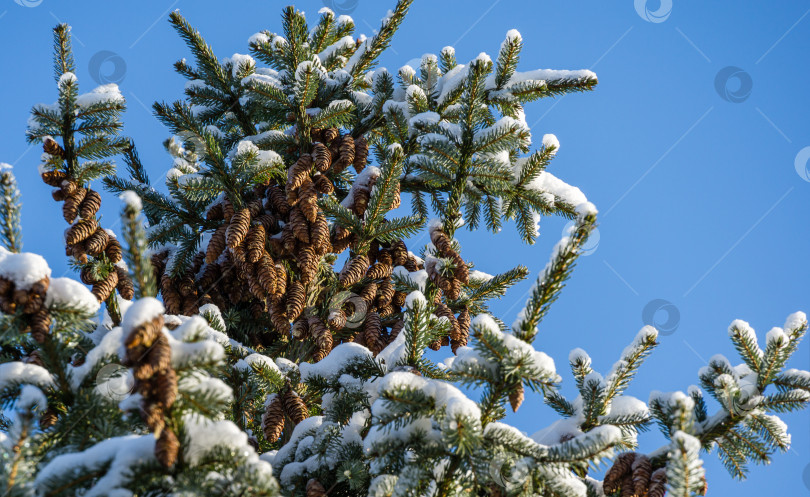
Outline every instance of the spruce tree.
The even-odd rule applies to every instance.
[[[543,319],[562,290],[597,220],[598,211],[579,190],[546,171],[560,146],[553,134],[533,141],[523,110],[525,102],[595,89],[598,80],[592,71],[517,70],[523,37],[509,30],[494,60],[484,53],[461,65],[450,46],[392,74],[375,63],[406,16],[410,1],[400,0],[371,38],[355,35],[352,19],[322,8],[314,25],[292,6],[282,10],[280,33],[264,31],[249,37],[249,54],[221,58],[177,11],[168,19],[193,55],[173,66],[187,81],[182,100],[154,103],[155,116],[170,129],[165,145],[172,166],[163,186],[152,183],[131,139],[121,135],[125,100],[114,83],[80,94],[67,25],[54,28],[56,103],[34,105],[27,136],[44,147],[39,173],[63,207],[66,252],[81,281],[54,277],[42,256],[22,252],[18,192],[11,168],[0,169],[0,241],[0,306],[2,358],[0,365],[0,482],[5,496],[71,495],[506,496],[705,495],[706,483],[701,457],[714,450],[734,477],[745,478],[748,463],[767,463],[772,452],[788,450],[791,436],[777,414],[803,408],[810,398],[810,372],[784,368],[807,329],[807,317],[800,311],[766,334],[764,348],[747,322],[735,320],[727,330],[742,363],[715,355],[686,392],[652,393],[647,403],[623,393],[657,343],[658,331],[644,326],[608,372],[596,372],[586,351],[574,348],[568,359],[578,396],[566,399],[554,360],[533,346]],[[510,326],[491,314],[488,304],[530,273],[523,265],[493,276],[474,269],[454,235],[459,229],[496,231],[513,221],[526,244],[535,242],[539,217],[558,214],[575,222],[554,248],[517,320]],[[508,410],[517,411],[527,395],[540,395],[562,418],[531,437],[503,422]],[[99,226],[100,193],[90,186],[99,181],[122,200],[120,238]],[[655,422],[668,441],[663,447],[640,449],[636,436]],[[410,250],[405,242],[425,230],[430,242]],[[393,215],[403,201],[411,203],[410,215]],[[430,349],[451,356],[439,363]],[[607,467],[603,482],[592,477]],[[118,156],[127,172],[115,169]]]

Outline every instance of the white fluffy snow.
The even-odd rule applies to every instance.
[[[38,254],[28,253],[12,253],[4,248],[0,247],[0,276],[1,276],[14,282],[17,289],[22,289],[26,290],[30,289],[33,284],[51,275],[51,271],[45,259]]]
[[[132,303],[130,307],[124,315],[122,321],[121,326],[127,335],[136,327],[146,322],[150,321],[164,313],[165,309],[162,303],[153,297],[144,297]]]
[[[47,308],[61,307],[75,309],[81,312],[89,315],[94,314],[99,310],[100,304],[90,290],[78,281],[66,277],[52,278],[46,295],[45,304]]]
[[[90,92],[85,94],[79,95],[76,99],[76,105],[80,108],[85,108],[102,103],[124,103],[124,98],[116,84],[112,83],[99,86]]]
[[[127,190],[122,193],[119,197],[123,204],[134,209],[138,211],[142,210],[142,201],[139,195],[133,191]]]

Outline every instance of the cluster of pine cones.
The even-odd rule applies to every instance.
[[[608,495],[618,492],[621,497],[663,497],[666,492],[666,485],[667,481],[666,468],[659,468],[653,472],[651,461],[646,455],[634,452],[626,452],[619,455],[611,468],[607,472],[603,482],[603,492]]]
[[[179,449],[179,440],[173,430],[165,425],[165,417],[177,397],[177,376],[171,365],[171,348],[163,331],[164,319],[162,314],[150,320],[131,328],[124,341],[126,354],[123,362],[125,366],[132,368],[135,380],[134,391],[142,395],[140,410],[141,417],[157,439],[155,447],[155,456],[164,467],[172,467],[177,460]]]
[[[46,295],[50,282],[48,276],[32,284],[29,290],[16,288],[13,281],[0,277],[0,311],[7,314],[14,314],[21,309],[32,337],[39,343],[43,343],[50,329],[51,318],[44,305]]]
[[[276,442],[280,437],[285,425],[285,415],[295,425],[301,422],[309,416],[309,412],[306,404],[299,394],[288,385],[285,390],[271,396],[268,400],[262,419],[262,428],[266,440],[270,442]]]
[[[98,192],[80,185],[64,171],[55,170],[42,173],[41,177],[46,184],[58,188],[52,192],[54,200],[63,202],[63,217],[71,226],[66,233],[66,254],[73,257],[85,266],[81,273],[82,282],[92,286],[92,292],[99,302],[105,301],[116,288],[123,298],[130,300],[134,297],[134,286],[126,270],[117,264],[122,260],[122,247],[115,237],[99,226],[96,216],[101,204],[101,197]],[[103,253],[113,265],[102,278],[88,264],[88,256],[101,257]],[[43,145],[44,152],[53,156],[64,157],[64,150],[53,138],[46,138]]]
[[[428,276],[449,299],[454,300],[459,298],[462,286],[469,282],[469,268],[456,250],[447,234],[437,226],[431,226],[429,233],[435,250],[434,257],[428,259],[425,265]],[[436,305],[437,309],[436,315],[440,317],[444,316],[450,321],[451,329],[448,342],[454,354],[459,347],[467,345],[471,318],[468,310],[465,306],[456,318],[448,306],[437,299]],[[440,262],[446,260],[451,261],[451,267],[438,267]],[[513,409],[517,409],[513,400]],[[431,348],[437,349],[435,343]]]

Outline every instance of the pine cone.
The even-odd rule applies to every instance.
[[[292,281],[289,286],[287,292],[286,313],[289,320],[295,320],[300,316],[304,309],[306,301],[306,295],[304,286],[298,281]]]
[[[43,339],[49,332],[51,321],[50,316],[46,309],[42,308],[31,314],[29,320],[32,335],[37,342],[41,343],[42,340],[37,339],[37,337],[41,337]]]
[[[647,491],[650,481],[652,471],[652,467],[650,459],[646,455],[637,453],[636,457],[632,465],[632,471],[633,487],[636,495],[644,495]]]
[[[515,413],[523,402],[525,393],[521,382],[514,391],[509,394],[509,398],[510,406]]]
[[[308,154],[302,154],[299,158],[288,171],[288,176],[286,186],[286,192],[288,200],[289,200],[291,192],[299,188],[309,176],[310,171],[312,167],[312,157]]]
[[[250,210],[247,208],[242,208],[239,212],[235,213],[231,219],[231,222],[227,231],[227,246],[232,249],[241,245],[250,227]]]
[[[324,174],[319,174],[314,176],[312,180],[317,191],[323,194],[331,194],[335,189],[333,184]]]
[[[603,483],[603,490],[605,494],[611,494],[618,490],[620,484],[625,477],[631,475],[632,466],[636,456],[636,452],[626,452],[619,455],[615,460],[613,464],[606,474]],[[631,490],[632,488],[632,479],[631,481]]]
[[[311,246],[303,246],[296,254],[296,260],[300,273],[299,275],[301,283],[305,285],[309,284],[314,278],[317,272],[320,258],[315,252],[314,248]]]
[[[88,254],[96,256],[100,255],[106,247],[109,241],[110,237],[105,229],[99,228],[85,241],[85,247]]]
[[[311,223],[316,221],[319,210],[317,204],[317,191],[312,180],[306,179],[300,188],[299,197],[299,206],[306,219]]]
[[[290,419],[297,425],[309,416],[309,412],[305,403],[301,397],[291,389],[289,389],[282,395],[282,402],[285,412]]]
[[[228,223],[219,226],[212,235],[206,249],[205,261],[210,264],[214,263],[219,257],[225,249],[226,245],[226,233],[228,229]]]
[[[386,342],[382,334],[380,316],[376,311],[371,311],[366,316],[363,329],[364,339],[369,349],[375,356],[386,346]]]
[[[84,198],[79,207],[80,210],[79,215],[83,218],[90,218],[95,216],[100,209],[101,201],[101,197],[99,193],[92,189],[88,189]]]
[[[365,168],[369,151],[369,147],[364,135],[355,140],[354,143],[354,155],[353,166],[356,172],[359,173]]]
[[[84,199],[87,193],[87,189],[79,187],[72,195],[66,197],[63,206],[62,205],[64,219],[69,223],[73,223],[78,215],[80,205]]]
[[[206,220],[216,220],[223,219],[224,215],[223,204],[220,202],[211,206],[206,212]]]
[[[64,157],[64,151],[62,148],[53,138],[47,137],[43,142],[43,151],[48,154],[57,157]]]
[[[366,274],[366,277],[373,280],[386,279],[390,277],[393,271],[393,267],[384,263],[377,262],[370,267]]]
[[[54,425],[58,420],[58,414],[56,410],[50,407],[48,407],[42,415],[39,420],[40,428],[44,430]]]
[[[66,236],[66,245],[72,245],[85,240],[93,234],[99,226],[95,218],[88,219],[81,219],[71,226],[68,230]]]
[[[313,316],[308,319],[308,325],[310,334],[315,340],[318,352],[324,353],[324,357],[332,349],[333,343],[333,337],[331,332],[319,318]]]
[[[355,161],[355,146],[353,138],[349,134],[342,136],[339,152],[340,154],[337,163],[335,166],[336,171],[342,171]]]
[[[259,284],[267,295],[274,295],[276,288],[276,272],[274,262],[268,253],[264,253],[257,263],[255,269]]]
[[[290,209],[290,206],[284,193],[279,187],[274,185],[269,187],[267,193],[268,201],[276,212],[283,216],[287,215]]]
[[[331,247],[328,222],[325,216],[319,211],[317,217],[314,222],[310,227],[309,237],[312,244],[317,248],[320,253],[326,253],[330,251],[332,247]]]
[[[647,495],[649,497],[664,497],[666,492],[667,477],[666,472],[666,467],[657,469],[653,472],[650,478],[650,482]]]
[[[271,214],[265,214],[258,215],[255,220],[260,223],[263,227],[266,234],[274,233],[278,232],[279,228],[278,219]]]
[[[164,274],[161,279],[161,292],[166,310],[167,314],[179,314],[181,309],[182,304],[180,295],[174,287],[172,279],[168,274]]]
[[[292,326],[291,333],[294,339],[299,340],[305,340],[309,333],[308,330],[308,322],[306,318],[302,317],[294,322]]]
[[[347,317],[345,312],[341,309],[337,309],[330,312],[327,322],[329,328],[335,331],[340,331],[345,325],[347,321]]]
[[[340,136],[339,131],[335,128],[327,128],[322,131],[323,142],[332,142]]]
[[[276,294],[280,296],[284,295],[286,293],[287,283],[287,272],[286,267],[282,264],[275,264],[276,282]]]
[[[286,308],[283,302],[279,300],[271,304],[269,311],[271,322],[276,331],[284,336],[288,334],[290,330],[290,323],[286,315]]]
[[[223,216],[226,222],[230,222],[231,219],[235,213],[235,210],[232,202],[228,198],[224,198],[222,202]]]
[[[394,341],[405,326],[404,320],[400,319],[394,323],[388,337],[388,342],[390,343]]]
[[[163,429],[155,445],[155,456],[162,466],[169,468],[173,467],[177,460],[180,446],[178,438],[171,429]]]
[[[290,223],[292,231],[296,238],[303,243],[308,244],[310,243],[309,228],[306,217],[299,206],[295,206],[290,213]]]
[[[108,242],[104,251],[106,255],[111,262],[115,264],[122,260],[123,251],[121,246],[117,239],[110,236]]]
[[[313,144],[312,155],[314,159],[314,164],[317,170],[321,172],[327,171],[331,165],[331,156],[327,147],[323,143],[317,142]]]
[[[284,410],[281,399],[276,395],[267,406],[262,417],[262,427],[265,439],[270,442],[276,442],[280,438],[284,425]]]
[[[91,291],[99,302],[104,302],[112,293],[118,284],[118,275],[116,271],[110,271],[104,279],[95,283],[94,284]]]
[[[247,260],[252,263],[258,262],[264,252],[266,235],[265,229],[262,224],[255,224],[250,230],[247,236]]]
[[[368,307],[371,307],[374,301],[377,294],[378,286],[375,282],[369,282],[360,292],[359,296],[365,301]]]
[[[357,255],[347,262],[339,276],[339,280],[342,286],[347,287],[354,285],[362,279],[364,274],[369,269],[369,258],[365,255]]]
[[[126,270],[119,266],[114,266],[117,274],[118,279],[118,283],[116,287],[122,298],[128,300],[132,300],[134,297],[134,285],[128,274]]]
[[[48,185],[54,187],[61,187],[62,182],[67,179],[67,174],[62,171],[56,170],[43,172],[41,175],[42,180]]]
[[[307,483],[306,488],[306,497],[326,497],[326,490],[322,484],[318,481],[314,479],[310,479]]]
[[[459,334],[457,340],[451,340],[451,347],[454,354],[459,347],[468,345],[469,332],[471,320],[468,308],[464,307],[458,316],[456,320],[458,324]]]

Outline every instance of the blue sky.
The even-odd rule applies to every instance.
[[[596,367],[605,373],[642,325],[645,306],[655,322],[670,329],[628,392],[646,401],[651,390],[672,391],[697,383],[697,371],[713,354],[721,353],[738,362],[725,330],[735,317],[749,321],[761,336],[795,310],[810,310],[808,243],[810,184],[806,160],[810,153],[806,55],[810,50],[810,1],[765,2],[649,2],[578,2],[521,1],[417,2],[381,63],[393,71],[410,59],[452,44],[463,62],[483,51],[495,55],[507,30],[517,28],[525,39],[520,68],[593,69],[601,81],[594,92],[529,104],[526,117],[535,134],[556,133],[562,146],[549,171],[580,188],[600,209],[599,240],[580,261],[573,277],[543,325],[535,346],[553,356],[565,380],[564,393],[573,394],[566,361],[570,349],[581,346],[591,353]],[[165,19],[177,7],[203,34],[221,57],[248,52],[246,38],[262,29],[278,30],[281,2],[242,1],[235,7],[210,1],[115,3],[97,1],[5,0],[0,6],[0,66],[6,68],[0,82],[0,161],[14,163],[23,196],[24,249],[45,254],[57,276],[68,269],[60,241],[64,224],[46,186],[37,178],[38,149],[30,149],[23,137],[30,105],[56,100],[51,67],[51,27],[59,21],[72,23],[78,76],[84,92],[104,78],[118,81],[128,102],[125,133],[134,138],[152,177],[159,178],[171,164],[160,143],[168,135],[149,110],[152,101],[178,99],[184,83],[170,65],[188,53]],[[810,494],[802,476],[810,461],[810,415],[784,415],[793,436],[793,448],[768,467],[753,467],[748,483],[733,482],[712,453],[705,456],[711,495],[770,495],[777,484],[786,495]],[[566,225],[563,219],[545,218],[537,245],[524,246],[511,226],[498,235],[462,233],[463,255],[483,271],[497,273],[519,263],[529,266],[534,279]],[[346,0],[330,2],[338,11],[351,11],[360,32],[371,33],[392,2]],[[537,395],[529,395],[520,411],[508,420],[530,434],[556,419]],[[511,323],[523,303],[531,281],[525,281],[492,307],[500,317]],[[103,224],[112,227],[117,222],[117,200],[106,195]],[[790,366],[810,369],[810,348],[804,343]],[[324,1],[299,1],[296,6],[314,16]],[[642,448],[652,450],[662,442],[659,435],[642,435]]]

